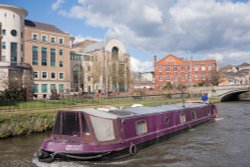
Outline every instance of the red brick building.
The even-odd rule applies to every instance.
[[[200,83],[209,84],[211,84],[215,78],[216,72],[216,61],[214,60],[206,60],[186,61],[171,54],[170,54],[158,61],[156,55],[154,58],[154,63],[155,85],[155,89],[157,90],[161,90],[165,86],[170,83],[175,86],[180,85],[196,85]]]

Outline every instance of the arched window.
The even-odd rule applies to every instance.
[[[119,49],[117,47],[113,47],[112,50],[112,60],[118,60],[119,56]]]

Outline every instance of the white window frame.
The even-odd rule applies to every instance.
[[[195,80],[199,80],[199,75],[197,74],[195,74]]]
[[[194,71],[199,71],[199,66],[195,66],[194,69]]]
[[[64,37],[59,37],[58,40],[59,45],[60,44],[64,44]],[[62,39],[62,43],[60,43],[60,39]]]
[[[176,66],[174,66],[173,70],[174,72],[178,72],[178,67]]]
[[[52,43],[56,43],[56,41],[57,41],[55,36],[50,36],[50,41],[48,42]],[[54,42],[52,42],[52,38],[54,38]]]
[[[202,74],[201,77],[202,80],[206,80],[206,78],[205,74]]]
[[[32,33],[32,40],[38,41],[39,39],[39,34],[37,33]],[[33,38],[35,34],[36,36],[37,34],[37,40]]]
[[[167,82],[168,81],[170,81],[170,77],[171,78],[168,74],[166,77]]]
[[[181,68],[181,72],[184,72],[185,71],[185,67],[183,65]]]
[[[159,67],[159,72],[162,72],[162,67]]]
[[[166,72],[170,72],[171,70],[171,68],[170,67],[166,67]]]
[[[41,41],[42,41],[45,42],[49,41],[48,40],[48,35],[46,35],[42,34],[41,37]],[[46,37],[46,40],[44,41],[43,39],[43,37]]]
[[[58,72],[58,79],[60,80],[64,80],[65,76],[65,73],[63,72]],[[60,78],[60,74],[62,73],[63,75],[63,79]]]
[[[39,79],[40,78],[40,74],[39,71],[33,71],[36,72],[37,72],[37,78],[33,78],[35,79]],[[33,74],[34,77],[34,73]]]
[[[181,79],[182,77],[182,81],[185,81],[185,75],[182,75]]]
[[[46,71],[41,71],[41,79],[44,80],[48,80],[48,72]],[[46,78],[43,78],[43,72],[46,72],[47,76],[46,74]]]
[[[160,82],[161,80],[162,82],[163,78],[160,74],[159,79]]]
[[[136,135],[138,136],[143,134],[148,133],[148,129],[147,122],[146,120],[139,120],[135,122],[135,127],[136,125],[135,131],[136,129]],[[143,126],[142,129],[143,127],[142,132],[139,132],[137,128],[139,126]],[[144,125],[138,125],[138,123],[142,123]]]
[[[50,72],[50,79],[52,80],[56,80],[57,78],[57,72]],[[55,78],[52,78],[51,75],[53,73],[55,73]]]
[[[206,66],[202,66],[201,69],[201,71],[206,71]]]

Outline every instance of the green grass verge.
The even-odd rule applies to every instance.
[[[64,109],[81,108],[86,107],[85,104],[79,105],[77,106],[67,105],[60,107],[49,109],[31,109],[40,102],[31,102],[33,103],[29,103],[29,108],[27,108],[24,110],[17,110],[10,112],[6,112],[0,111],[0,138],[4,138],[8,137],[13,136],[28,134],[35,132],[40,132],[48,130],[52,128],[55,117],[56,110]],[[156,100],[152,99],[142,100],[132,100],[124,99],[120,101],[113,101],[109,99],[108,100],[91,104],[87,107],[96,108],[109,105],[117,107],[121,107],[122,106],[126,107],[136,103],[142,104],[146,106],[153,106],[165,104],[171,104],[178,103],[182,102],[182,99],[171,99],[165,100],[167,99]],[[210,101],[214,103],[219,101],[216,99],[210,99]],[[26,105],[24,103],[20,105]],[[30,104],[34,104],[34,106]]]

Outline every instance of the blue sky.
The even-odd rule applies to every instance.
[[[216,59],[219,66],[229,64],[237,65],[246,62],[250,63],[250,3],[246,0],[157,0],[153,1],[149,0],[128,0],[124,1],[112,0],[1,0],[0,3],[13,5],[21,7],[27,10],[29,14],[26,19],[52,24],[64,31],[76,37],[78,41],[86,39],[86,38],[99,40],[115,38],[121,40],[124,44],[127,51],[132,57],[132,66],[135,71],[149,71],[153,69],[152,63],[153,55],[157,55],[159,59],[170,53],[188,59],[191,54],[194,59]]]

